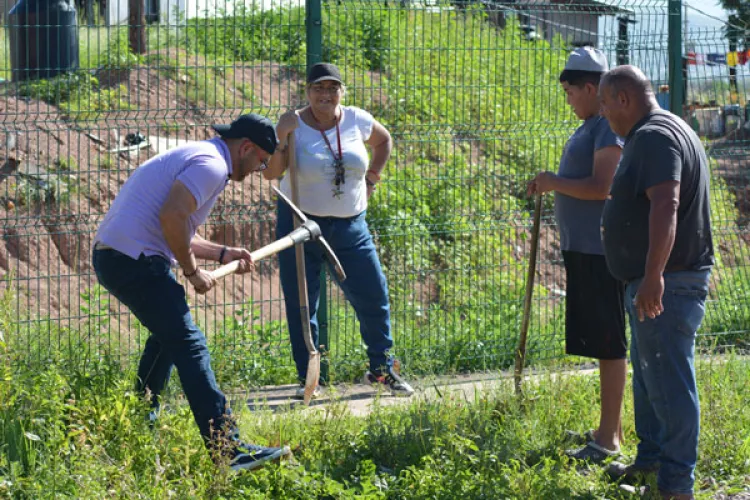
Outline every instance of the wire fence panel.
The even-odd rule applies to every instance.
[[[128,2],[98,5],[79,4],[72,18],[50,10],[71,11],[74,5],[66,2],[56,7],[15,8],[5,19],[2,58],[3,95],[1,99],[5,171],[2,187],[2,263],[4,283],[15,299],[13,317],[14,341],[29,352],[29,358],[44,364],[50,358],[67,359],[78,365],[104,357],[132,361],[148,335],[128,311],[98,286],[90,263],[92,239],[98,225],[126,178],[146,159],[187,141],[211,138],[211,123],[227,123],[243,112],[252,111],[274,118],[299,101],[301,76],[304,71],[304,7],[298,2],[235,5],[226,1],[221,4],[156,2],[147,22],[128,29]],[[287,335],[282,325],[283,310],[274,262],[260,263],[256,277],[229,277],[207,297],[190,296],[196,319],[204,327],[223,374],[234,372],[251,377],[258,372],[274,376],[264,365],[290,367]],[[275,202],[270,199],[268,183],[254,177],[240,186],[231,186],[222,196],[201,234],[215,241],[254,248],[274,240]]]
[[[556,171],[565,142],[579,123],[567,105],[558,78],[571,47],[595,44],[607,53],[611,65],[635,63],[652,79],[661,106],[670,104],[670,48],[668,2],[659,0],[547,2],[396,2],[353,0],[309,2],[310,18],[300,0],[277,2],[175,2],[152,0],[131,6],[121,1],[64,3],[43,7],[23,1],[5,11],[0,67],[2,73],[0,199],[0,271],[12,311],[9,338],[37,364],[60,359],[81,367],[105,358],[132,364],[148,334],[124,308],[97,285],[90,262],[94,231],[125,180],[146,159],[186,141],[212,137],[210,126],[251,110],[276,120],[281,113],[304,103],[304,71],[309,61],[330,61],[341,67],[347,86],[346,103],[367,109],[391,131],[396,145],[367,215],[389,282],[395,352],[411,371],[423,373],[504,368],[511,365],[521,324],[533,202],[525,193],[527,183],[537,171]],[[705,348],[747,347],[750,328],[748,280],[748,122],[745,53],[728,45],[725,27],[688,28],[681,32],[686,100],[683,115],[704,137],[712,159],[713,216],[719,259],[700,342]],[[261,263],[253,277],[229,277],[204,298],[189,294],[196,318],[209,338],[218,377],[238,383],[284,382],[294,378],[277,265],[274,259]],[[546,198],[529,339],[529,363],[563,358],[565,281],[550,195]],[[269,183],[257,177],[226,190],[200,234],[219,243],[256,248],[275,239],[275,202]],[[329,283],[321,326],[331,378],[346,381],[360,376],[367,363],[356,317],[336,286]]]
[[[748,243],[750,239],[749,219],[750,211],[750,155],[748,148],[750,137],[750,110],[748,80],[747,47],[735,47],[727,37],[728,24],[715,26],[688,28],[685,38],[685,64],[683,72],[687,83],[685,119],[704,137],[712,168],[712,203],[714,231],[718,253],[718,265],[713,275],[711,296],[708,305],[701,344],[709,348],[722,350],[728,347],[737,347],[746,350],[750,341],[750,279]]]

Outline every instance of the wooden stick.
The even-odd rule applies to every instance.
[[[295,245],[295,252],[299,301],[303,336],[309,355],[304,394],[304,404],[309,405],[319,381],[321,356],[313,342],[310,321],[308,291],[306,277],[304,245]],[[294,132],[288,138],[288,166],[292,196],[292,200],[295,206],[299,207],[299,196],[297,176],[296,153]],[[299,227],[302,222],[295,219],[295,227]],[[325,294],[325,289],[320,291]]]
[[[514,378],[516,395],[522,395],[522,390],[521,384],[526,352],[526,348],[531,309],[533,289],[535,277],[538,248],[540,228],[540,223],[542,203],[542,195],[537,194],[534,215],[531,244],[524,301],[524,306],[521,329],[518,347],[515,358],[515,363]]]

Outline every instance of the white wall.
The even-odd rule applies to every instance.
[[[109,0],[107,4],[107,9],[105,21],[107,25],[123,24],[127,24],[128,16],[128,0]]]
[[[161,13],[160,20],[161,24],[177,25],[182,16],[182,20],[200,17],[214,17],[222,12],[233,13],[236,7],[243,4],[248,8],[257,8],[263,10],[272,10],[281,6],[290,7],[304,6],[304,0],[178,0],[159,0]],[[128,18],[128,0],[110,0],[107,24],[127,24]]]

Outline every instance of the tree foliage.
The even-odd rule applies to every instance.
[[[750,0],[718,0],[720,5],[729,12],[728,21],[726,28],[727,37],[731,39],[735,38],[738,48],[750,48]]]

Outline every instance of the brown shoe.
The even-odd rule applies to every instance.
[[[659,464],[643,465],[632,464],[628,465],[615,461],[610,463],[607,469],[607,473],[612,480],[629,482],[636,481],[642,481],[645,476],[655,473],[659,470]]]
[[[694,494],[689,494],[671,493],[659,490],[660,495],[663,500],[695,500]]]

